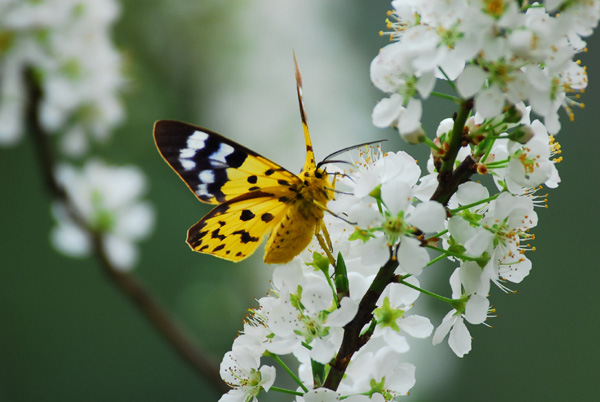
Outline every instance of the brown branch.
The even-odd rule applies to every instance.
[[[459,185],[469,180],[469,179],[476,171],[477,163],[469,154],[453,172],[440,172],[438,176],[438,186],[431,198],[431,200],[437,201],[444,205],[446,205],[451,197],[456,191]]]
[[[197,343],[183,327],[139,280],[129,274],[120,271],[110,262],[105,251],[103,236],[101,232],[91,227],[72,202],[64,189],[56,180],[54,176],[55,158],[48,136],[40,124],[37,111],[42,96],[41,89],[32,70],[28,69],[25,73],[25,80],[27,87],[28,103],[26,111],[26,118],[28,129],[32,136],[39,161],[39,167],[47,188],[53,198],[61,202],[66,208],[70,216],[78,226],[88,234],[92,240],[95,255],[106,275],[129,300],[134,303],[141,313],[175,350],[183,360],[189,364],[201,378],[208,381],[217,392],[224,393],[230,389],[220,378],[218,365]]]
[[[361,332],[365,325],[371,321],[377,301],[388,284],[392,282],[395,270],[398,266],[398,262],[395,256],[391,256],[387,263],[381,268],[367,291],[360,302],[357,314],[349,323],[344,326],[344,334],[342,343],[338,352],[334,360],[330,365],[331,369],[323,386],[332,390],[336,390],[340,383],[354,353],[356,352],[369,340],[370,336],[361,336]]]
[[[449,149],[447,153],[443,158],[441,166],[438,176],[438,185],[431,199],[440,203],[446,205],[451,197],[456,191],[459,185],[467,181],[475,171],[476,162],[470,155],[455,169],[453,169],[457,155],[462,145],[463,137],[463,131],[467,120],[474,106],[474,102],[472,98],[461,103],[460,108],[454,119],[454,123],[450,140],[448,141]]]

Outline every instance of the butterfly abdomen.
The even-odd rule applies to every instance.
[[[297,255],[305,249],[311,241],[314,235],[316,226],[318,219],[314,217],[307,219],[304,218],[297,207],[291,207],[288,211],[283,219],[275,228],[271,234],[266,245],[264,259],[265,263],[281,264],[289,262]]]

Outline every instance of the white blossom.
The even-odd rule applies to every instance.
[[[264,365],[260,367],[260,359],[249,353],[241,353],[229,352],[225,354],[220,366],[220,374],[224,381],[233,388],[219,399],[220,402],[240,402],[257,401],[257,396],[261,390],[268,391],[275,381],[276,372],[274,367]]]
[[[154,222],[154,208],[146,201],[138,200],[146,191],[146,179],[140,170],[134,166],[118,167],[111,167],[97,160],[90,160],[81,171],[67,164],[58,166],[55,179],[62,185],[74,207],[76,213],[90,229],[94,230],[102,235],[104,249],[109,259],[118,269],[127,270],[132,268],[139,258],[135,243],[147,237],[151,232]],[[57,223],[51,234],[52,242],[57,249],[70,256],[79,257],[87,255],[92,251],[92,240],[60,203],[55,203],[53,210]]]
[[[471,336],[464,322],[465,318],[470,324],[481,324],[486,319],[489,307],[489,302],[487,298],[481,295],[474,294],[470,296],[466,304],[463,312],[454,310],[449,311],[434,333],[433,344],[437,345],[450,333],[448,340],[449,346],[458,357],[462,357],[471,350]],[[458,299],[463,296],[459,274],[459,269],[456,269],[450,278],[450,283],[452,290],[452,295],[453,299]]]

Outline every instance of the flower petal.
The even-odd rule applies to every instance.
[[[456,355],[461,358],[471,350],[471,337],[469,332],[461,316],[458,318],[450,333],[448,341],[449,346]]]
[[[441,204],[435,201],[429,201],[417,204],[415,208],[406,219],[408,223],[420,229],[425,232],[438,232],[445,229],[446,210]]]
[[[400,267],[404,272],[415,275],[419,274],[424,266],[429,262],[429,255],[425,249],[420,246],[420,242],[416,239],[404,236],[402,239],[398,251],[398,259]]]

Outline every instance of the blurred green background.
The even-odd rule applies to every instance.
[[[247,309],[266,292],[272,268],[262,264],[261,251],[244,263],[233,264],[189,251],[184,241],[186,230],[210,209],[198,202],[156,153],[151,134],[153,121],[164,117],[189,121],[223,133],[296,172],[304,157],[293,75],[292,48],[296,52],[304,80],[305,102],[317,157],[359,141],[388,137],[387,150],[406,149],[425,164],[426,151],[402,144],[393,130],[377,130],[370,125],[371,108],[383,95],[369,84],[369,63],[386,41],[378,36],[390,3],[333,0],[326,2],[231,1],[131,0],[122,2],[122,16],[115,28],[113,39],[126,56],[130,86],[125,98],[128,118],[109,143],[96,148],[109,163],[142,165],[150,182],[149,197],[157,209],[157,224],[151,239],[141,244],[141,261],[135,274],[183,321],[217,361],[229,350]],[[195,375],[104,276],[95,260],[74,260],[59,255],[49,246],[50,198],[43,185],[29,138],[0,154],[0,401],[216,401],[220,395]],[[494,289],[491,300],[500,316],[490,321],[494,328],[472,327],[473,350],[461,360],[452,354],[445,342],[433,348],[430,339],[413,342],[415,350],[406,358],[417,365],[417,382],[410,401],[531,401],[596,400],[600,357],[598,311],[600,267],[594,257],[599,237],[594,225],[599,223],[598,203],[599,181],[594,175],[596,119],[599,110],[600,40],[589,39],[589,52],[581,57],[588,70],[591,82],[573,124],[562,115],[563,130],[558,138],[563,148],[564,161],[558,166],[563,182],[550,196],[548,210],[537,210],[541,220],[537,228],[532,273],[522,284],[513,286],[519,293],[506,295]],[[426,105],[425,129],[433,134],[439,119],[450,116],[453,111],[445,101],[432,100]],[[435,310],[433,322],[437,327],[447,308],[421,299],[424,308]],[[449,292],[447,281],[437,283],[431,271],[425,277],[438,292]],[[292,400],[287,396],[271,393],[260,401]]]

